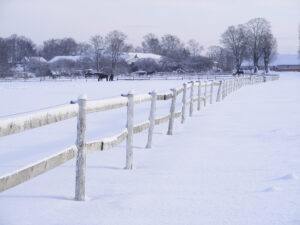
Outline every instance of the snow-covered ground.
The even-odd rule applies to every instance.
[[[75,174],[74,160],[14,188],[0,194],[0,225],[41,225],[124,224],[179,224],[219,224],[237,225],[246,224],[253,225],[300,224],[300,73],[281,73],[281,80],[252,86],[247,86],[230,95],[221,103],[215,103],[197,112],[182,125],[176,120],[173,136],[166,136],[167,124],[155,127],[153,150],[145,149],[147,132],[134,136],[134,171],[124,170],[125,162],[125,142],[111,150],[88,155],[87,160],[86,191],[88,200],[84,202],[73,201],[74,194]],[[8,115],[66,103],[85,91],[90,99],[118,96],[132,89],[137,93],[145,93],[154,89],[164,91],[179,85],[183,81],[152,81],[83,82],[14,83],[1,83],[0,107],[0,116]],[[10,136],[0,138],[0,176],[48,156],[74,143],[76,127],[76,119],[72,119]],[[89,140],[113,135],[125,127],[126,108],[107,112],[89,114],[87,128]],[[135,107],[136,123],[147,119],[149,110],[149,102]],[[163,102],[158,105],[160,114],[165,114],[169,109],[169,103]]]

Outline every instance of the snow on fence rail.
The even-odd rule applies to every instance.
[[[268,76],[246,76],[218,81],[194,81],[184,84],[165,93],[158,93],[154,91],[148,94],[137,94],[131,93],[116,98],[88,101],[85,96],[81,96],[75,104],[67,105],[23,116],[0,120],[0,137],[10,135],[64,120],[77,116],[77,139],[75,144],[56,154],[9,174],[0,177],[0,192],[4,191],[46,172],[76,157],[76,171],[75,194],[75,199],[80,201],[85,199],[85,176],[86,154],[89,153],[111,149],[127,139],[126,150],[126,169],[132,169],[132,143],[133,135],[148,129],[148,139],[146,147],[151,149],[153,138],[153,130],[156,125],[167,122],[169,123],[167,134],[172,136],[173,130],[174,119],[181,117],[181,123],[185,123],[187,110],[186,107],[189,106],[189,116],[193,116],[194,102],[197,102],[197,110],[201,110],[201,101],[206,107],[208,100],[211,105],[213,101],[214,86],[218,87],[215,98],[217,102],[221,101],[229,94],[246,85],[280,79],[278,75],[270,75]],[[86,118],[86,114],[114,109],[122,107],[127,107],[127,126],[122,132],[114,136],[89,142],[85,142]],[[143,122],[138,124],[134,124],[134,105],[151,101],[149,120]],[[156,117],[156,101],[165,101],[171,99],[170,113],[160,117]],[[180,111],[175,111],[177,96],[182,92],[182,107]],[[198,89],[196,98],[194,94],[196,87]],[[190,92],[188,96],[188,89]]]

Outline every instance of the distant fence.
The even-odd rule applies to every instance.
[[[22,116],[0,120],[0,137],[10,135],[46,125],[65,120],[70,118],[77,117],[77,139],[75,144],[56,154],[9,174],[0,177],[0,192],[4,191],[46,172],[76,157],[76,169],[75,200],[85,200],[85,178],[86,154],[88,153],[106,150],[115,147],[126,139],[126,169],[132,169],[133,164],[132,157],[132,145],[133,135],[148,129],[148,140],[145,148],[151,148],[152,144],[154,127],[162,123],[168,122],[168,135],[173,135],[173,126],[175,118],[181,118],[181,123],[185,122],[187,111],[189,111],[189,116],[193,116],[194,107],[194,103],[196,103],[198,112],[203,104],[204,108],[208,103],[212,104],[214,101],[213,97],[215,92],[215,101],[220,102],[228,95],[232,92],[246,85],[253,84],[280,79],[277,75],[270,76],[245,76],[217,81],[194,81],[184,84],[165,93],[158,93],[154,91],[148,94],[135,94],[131,92],[120,97],[100,100],[88,101],[86,96],[80,96],[76,103]],[[127,107],[127,125],[124,131],[112,137],[97,140],[90,142],[86,142],[85,134],[86,132],[86,117],[88,113],[92,113],[114,109],[122,107]],[[143,102],[151,102],[149,120],[143,122],[138,124],[134,124],[134,106]],[[156,117],[156,101],[171,100],[170,113],[160,117]],[[180,111],[176,111],[176,107],[177,96],[182,93],[182,102]],[[217,87],[217,93],[213,90]]]
[[[226,79],[232,77],[232,73],[227,73],[227,74],[215,72],[215,73],[211,72],[195,73],[182,73],[162,72],[158,72],[153,74],[145,75],[141,75],[133,73],[129,74],[120,74],[115,76],[114,80],[190,80],[213,79]],[[85,79],[86,81],[91,80],[95,80],[99,79],[96,76],[87,78],[80,76],[58,76],[55,78],[47,76],[39,77],[24,78],[8,77],[0,78],[0,82],[45,82],[49,81],[56,82],[67,82]]]

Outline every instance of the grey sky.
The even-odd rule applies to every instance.
[[[279,53],[285,53],[296,54],[298,47],[298,28],[300,21],[300,0],[179,0],[111,0],[107,1],[101,0],[0,0],[0,37],[6,37],[14,33],[27,36],[39,45],[46,39],[55,38],[72,37],[79,41],[88,41],[91,36],[97,34],[104,35],[110,31],[116,29],[123,31],[128,35],[128,41],[135,46],[139,45],[144,35],[150,32],[160,36],[168,33],[176,35],[186,42],[193,37],[206,47],[219,44],[220,36],[228,26],[243,23],[255,17],[263,17],[271,22],[273,32],[277,39]]]

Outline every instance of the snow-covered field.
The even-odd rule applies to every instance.
[[[182,125],[176,120],[173,136],[166,136],[167,124],[155,127],[153,150],[145,149],[147,131],[134,136],[134,171],[124,170],[125,162],[125,142],[112,150],[91,154],[87,157],[86,192],[89,200],[82,202],[73,201],[75,185],[75,159],[36,178],[0,194],[0,225],[53,225],[144,224],[184,224],[273,225],[300,224],[300,73],[281,73],[281,80],[245,87],[230,95],[221,103],[215,103],[197,112]],[[68,103],[82,93],[87,93],[89,99],[96,99],[117,96],[132,89],[137,93],[146,93],[154,89],[164,91],[182,84],[178,81],[154,81],[82,82],[22,82],[0,83],[0,119],[12,114],[31,111],[51,106]],[[0,138],[0,176],[13,171],[57,152],[74,143],[76,134],[76,119],[69,120],[9,136]],[[126,108],[88,115],[87,133],[88,141],[114,135],[124,128],[126,120]],[[149,102],[135,107],[135,122],[141,122],[148,118]],[[165,114],[169,109],[169,102],[160,102],[158,114]],[[181,107],[179,99],[177,107]]]

